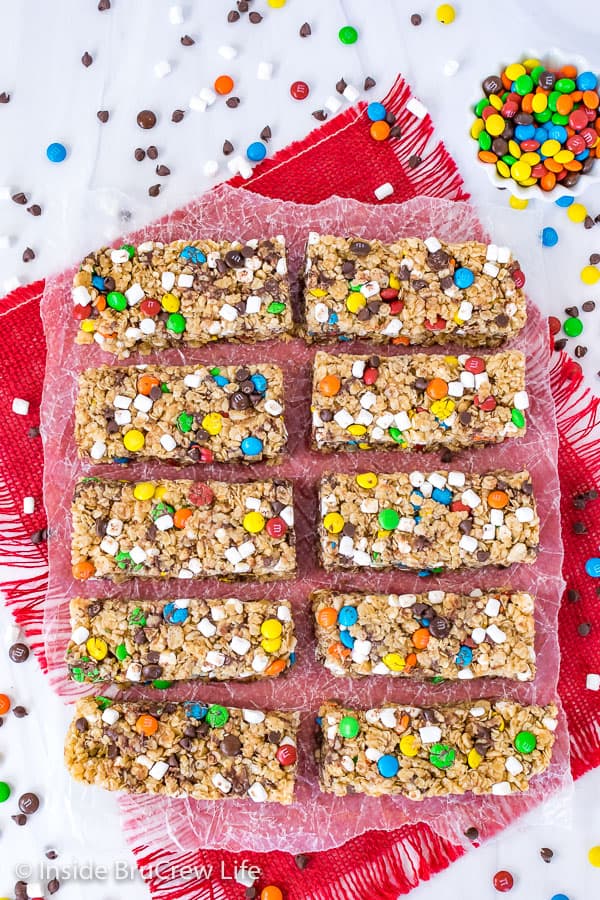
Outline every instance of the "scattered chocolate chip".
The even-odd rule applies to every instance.
[[[229,140],[225,140],[223,144],[222,151],[224,155],[230,155],[234,150],[234,145]]]
[[[347,84],[343,77],[341,78],[340,78],[336,84],[336,91],[342,95],[347,86]]]
[[[251,12],[249,15],[249,21],[253,24],[258,24],[263,20],[263,16],[260,13],[256,12]]]
[[[250,0],[237,0],[237,7],[240,13],[245,13],[249,11]]]
[[[46,850],[45,857],[51,860],[55,860],[56,859],[58,855],[56,851],[53,849],[51,849],[47,851]]]
[[[256,888],[252,887],[246,887],[245,892],[245,900],[253,900],[257,897],[257,893]]]
[[[158,176],[164,177],[170,175],[171,171],[170,168],[163,164],[157,166],[155,171]]]
[[[23,881],[20,881],[15,884],[14,889],[16,900],[27,900],[28,895],[27,892],[27,883]]]
[[[587,215],[584,220],[584,227],[589,230],[590,229],[596,224],[595,220],[589,215]]]
[[[567,592],[567,597],[568,601],[572,603],[577,602],[581,599],[581,595],[579,591],[574,589],[569,589]]]
[[[40,216],[42,212],[42,210],[41,206],[37,204],[33,204],[33,205],[27,208],[27,212],[34,216],[35,217]]]
[[[467,828],[464,833],[467,838],[471,841],[476,841],[479,836],[479,832],[477,828],[473,826]]]
[[[84,67],[88,67],[92,65],[93,61],[93,59],[91,55],[86,51],[81,58],[81,61]]]
[[[12,196],[12,201],[20,205],[23,205],[27,203],[28,199],[24,192],[18,192]]]
[[[300,37],[304,38],[310,36],[312,33],[311,27],[309,23],[305,22],[300,28],[299,33]]]
[[[20,719],[26,717],[28,713],[27,709],[21,705],[13,707],[13,713],[16,718]]]
[[[390,130],[389,137],[392,138],[397,139],[401,137],[402,133],[401,129],[399,125],[393,125],[393,126]]]
[[[52,895],[56,893],[59,889],[60,885],[59,881],[55,878],[50,880],[47,885],[48,894]]]
[[[8,94],[8,93],[4,91],[0,93],[0,104],[6,104],[10,102],[10,94]]]
[[[310,857],[305,854],[300,853],[295,855],[294,861],[299,870],[304,870],[310,862]]]
[[[27,263],[31,261],[35,258],[35,254],[32,248],[28,247],[23,251],[22,257],[23,263]]]
[[[565,312],[568,316],[573,317],[578,317],[579,313],[578,308],[575,306],[570,306],[572,307],[565,308]]]
[[[238,11],[236,10],[232,10],[228,13],[227,17],[227,21],[230,23],[236,22],[240,19],[240,15]]]
[[[40,802],[38,797],[35,793],[27,792],[20,796],[18,801],[18,805],[21,812],[30,815],[36,812],[39,808]]]
[[[560,351],[565,348],[567,343],[567,339],[560,339],[554,342],[554,348],[556,351]]]
[[[592,253],[590,256],[589,261],[591,265],[597,265],[600,261],[600,253]]]
[[[587,354],[588,350],[589,349],[585,346],[581,345],[577,345],[575,348],[574,353],[576,358],[582,358]]]
[[[32,544],[36,545],[45,542],[47,539],[47,529],[43,528],[36,531],[31,534],[30,537]]]
[[[587,622],[579,624],[577,629],[580,636],[586,636],[590,634],[591,630],[591,624]]]
[[[260,133],[260,137],[264,142],[268,142],[272,136],[272,132],[269,124],[262,129]]]
[[[589,301],[585,301],[582,305],[582,310],[585,312],[590,312],[594,310],[595,308],[595,302],[591,300]]]
[[[98,7],[97,7],[100,12],[106,11],[110,9],[111,5],[110,0],[99,0]]]
[[[412,169],[417,168],[422,162],[422,158],[418,155],[412,155],[408,161],[408,167]]]
[[[552,860],[554,853],[550,848],[545,847],[540,849],[540,856],[544,862],[548,863]]]
[[[109,111],[107,110],[99,110],[97,113],[97,117],[101,123],[106,123],[109,119]]]
[[[195,44],[195,40],[189,35],[186,34],[181,37],[180,42],[183,46],[191,46]]]
[[[9,657],[12,662],[21,663],[27,660],[30,652],[28,647],[23,643],[19,642],[12,645],[9,649]]]
[[[182,109],[177,109],[172,112],[171,121],[175,123],[179,123],[183,120],[185,113]]]
[[[27,816],[21,813],[22,814],[12,815],[11,818],[14,821],[16,825],[20,826],[24,826],[27,822]]]
[[[139,127],[145,130],[151,129],[156,125],[157,117],[153,111],[146,109],[140,111],[137,115],[136,120]]]
[[[413,26],[417,26],[421,25],[422,21],[422,17],[420,14],[416,13],[411,15],[410,21]]]
[[[158,157],[158,150],[156,146],[155,145],[151,145],[147,148],[146,152],[148,157],[152,160],[156,160]]]
[[[370,76],[367,76],[364,81],[363,88],[366,91],[372,89],[376,84],[376,82],[374,78]]]
[[[40,430],[38,426],[33,426],[28,429],[28,437],[30,438],[34,438],[39,436],[40,434]]]
[[[327,118],[327,113],[324,109],[320,109],[312,112],[312,116],[318,121],[325,121]]]
[[[161,187],[159,184],[156,184],[151,186],[148,190],[148,192],[149,196],[153,197],[157,197],[160,193]]]
[[[240,104],[240,98],[236,96],[231,96],[233,97],[229,97],[226,101],[226,105],[230,108],[237,108]]]

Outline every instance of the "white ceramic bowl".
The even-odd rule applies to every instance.
[[[558,184],[551,192],[546,192],[537,186],[523,187],[511,178],[504,178],[498,174],[495,165],[487,163],[482,163],[475,157],[480,168],[485,170],[491,183],[498,188],[507,190],[515,197],[526,200],[532,200],[539,199],[546,202],[555,202],[557,198],[565,196],[576,197],[584,193],[587,188],[600,180],[600,159],[597,159],[591,172],[580,178],[576,185],[572,188],[565,188]],[[576,66],[579,72],[586,71],[594,71],[600,74],[600,67],[591,66],[583,57],[574,53],[567,53],[556,48],[553,48],[543,54],[534,49],[529,49],[520,54],[520,59],[538,59],[544,64],[555,70],[567,64],[572,64]],[[473,108],[483,95],[481,91],[477,97],[470,105],[469,138],[473,146],[477,144],[470,135],[470,129],[474,118]],[[490,67],[490,72],[485,74],[499,73],[508,63],[504,63],[494,67]]]

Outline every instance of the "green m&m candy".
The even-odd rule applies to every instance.
[[[400,518],[396,510],[391,508],[381,509],[378,515],[378,521],[381,528],[388,531],[395,530],[399,524]]]
[[[563,329],[566,334],[570,337],[576,337],[580,335],[583,330],[583,324],[581,320],[577,317],[570,317],[565,320],[563,325]]]
[[[153,687],[160,690],[164,690],[168,689],[171,685],[173,681],[161,679],[156,679],[151,682]]]
[[[521,731],[515,736],[514,745],[517,751],[523,754],[530,754],[537,748],[537,741],[535,735],[529,731]]]
[[[190,431],[193,425],[194,419],[193,415],[186,412],[183,412],[178,415],[177,422],[178,427],[182,433],[186,433]]]
[[[225,725],[229,718],[229,713],[225,707],[216,704],[209,707],[206,715],[206,719],[209,725],[214,728],[219,728]]]
[[[180,334],[184,332],[186,327],[186,320],[184,316],[179,313],[171,313],[168,318],[166,324],[166,329],[176,334]]]
[[[430,763],[440,769],[445,769],[450,767],[454,763],[456,754],[454,749],[447,745],[440,743],[434,743],[430,750]]]
[[[118,660],[123,661],[129,656],[125,643],[120,643],[115,649],[115,654]]]
[[[105,298],[108,306],[118,311],[124,310],[128,306],[127,299],[123,293],[115,291],[110,291]]]
[[[342,737],[350,739],[355,738],[358,734],[360,730],[360,726],[358,720],[352,716],[344,716],[340,721],[338,727],[339,732]]]
[[[136,250],[134,246],[127,244],[123,244],[120,249],[128,251],[127,252],[130,260],[134,257]]]
[[[4,781],[0,781],[0,803],[8,800],[11,794],[11,790],[8,784]]]
[[[352,26],[344,26],[339,30],[338,35],[340,41],[344,44],[348,45],[353,44],[357,41],[358,37],[358,33],[357,29]]]
[[[525,424],[525,418],[523,412],[515,408],[511,409],[511,420],[514,425],[518,428],[523,428]]]
[[[282,302],[278,301],[272,301],[267,307],[267,312],[271,314],[279,315],[285,310],[286,304]]]

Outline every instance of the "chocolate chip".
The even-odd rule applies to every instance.
[[[158,150],[156,146],[155,145],[151,145],[147,148],[146,152],[148,156],[151,160],[156,160],[158,157]]]
[[[591,300],[589,301],[585,301],[582,305],[582,310],[585,312],[590,312],[594,310],[595,308],[595,302]]]
[[[240,13],[245,13],[249,11],[250,0],[237,0],[237,7]]]
[[[309,23],[305,21],[300,28],[299,33],[300,37],[305,38],[311,35],[312,33],[311,27]]]
[[[581,595],[579,591],[574,589],[569,589],[567,592],[567,597],[568,601],[573,603],[580,601]]]
[[[592,228],[596,224],[594,220],[591,216],[587,215],[584,220],[584,228],[588,230]]]
[[[185,113],[182,109],[177,109],[172,112],[171,121],[175,123],[179,123],[183,120]]]
[[[11,818],[14,821],[16,825],[20,826],[24,826],[27,822],[27,816],[21,813],[22,814],[12,815]]]
[[[559,351],[563,350],[566,346],[567,342],[567,339],[560,339],[554,342],[554,347],[555,351]]]
[[[47,851],[46,850],[45,857],[51,860],[55,860],[58,856],[57,852],[53,849],[51,849]]]
[[[272,132],[270,126],[266,125],[260,132],[260,137],[264,142],[268,142],[272,136]]]
[[[575,348],[574,353],[576,358],[582,358],[587,354],[588,350],[589,349],[585,346],[581,345],[577,345]]]
[[[252,887],[246,887],[245,892],[245,900],[254,900],[257,896],[257,892],[256,888]]]
[[[565,308],[565,312],[568,316],[573,317],[577,317],[579,314],[578,308],[575,306],[570,306],[572,307]]]
[[[509,317],[505,314],[500,314],[495,317],[495,322],[500,328],[504,328],[508,326],[509,322]]]
[[[463,520],[459,523],[459,531],[463,534],[467,535],[471,533],[472,527],[473,522],[468,518]]]
[[[241,742],[237,736],[233,734],[229,734],[224,737],[220,743],[220,751],[226,756],[232,757],[237,755],[241,750]]]
[[[393,112],[389,111],[387,111],[385,117],[385,122],[390,125],[394,125],[396,121],[396,116]]]
[[[591,624],[587,622],[579,623],[577,630],[580,636],[586,636],[590,634],[591,630]]]
[[[157,121],[157,117],[153,111],[146,109],[140,111],[137,115],[136,120],[139,127],[145,130],[149,130],[155,126]]]
[[[369,254],[371,247],[369,243],[365,241],[360,240],[356,240],[351,242],[349,246],[349,251],[359,256],[365,256]]]
[[[21,663],[27,660],[30,652],[28,647],[23,643],[19,642],[12,645],[9,649],[9,657],[12,662]]]
[[[101,123],[106,123],[109,119],[109,111],[107,110],[98,110],[97,113],[97,117]]]
[[[490,551],[485,551],[479,550],[476,555],[479,562],[486,562],[490,555]]]
[[[56,893],[60,887],[60,882],[55,878],[49,881],[47,885],[48,894],[52,895]]]
[[[482,83],[482,87],[486,95],[495,94],[503,91],[503,85],[501,80],[499,76],[495,75],[491,75],[484,79]]]
[[[411,24],[414,26],[420,26],[422,22],[422,17],[420,14],[416,13],[411,15],[410,20]]]
[[[230,108],[237,108],[240,104],[240,98],[236,96],[231,96],[233,97],[229,97],[226,101],[226,105]]]
[[[142,677],[146,680],[152,681],[160,678],[162,674],[163,670],[160,665],[153,664],[151,665],[147,665],[142,667]]]
[[[111,8],[111,4],[110,0],[99,0],[98,7],[97,7],[100,12],[106,11],[110,9]]]
[[[33,204],[33,205],[27,208],[28,213],[36,217],[40,215],[41,215],[42,211],[41,206],[37,204]]]
[[[27,900],[28,895],[27,892],[27,883],[23,881],[20,881],[15,884],[14,889],[15,896],[16,900]]]
[[[412,288],[417,291],[421,291],[427,287],[427,281],[423,279],[412,279],[411,284]]]
[[[333,417],[333,411],[326,409],[320,411],[319,415],[322,421],[326,423],[332,421]]]
[[[22,813],[30,815],[36,812],[39,808],[40,802],[38,797],[35,793],[27,792],[20,796],[18,802],[18,806]]]
[[[170,175],[171,171],[165,164],[161,164],[156,167],[156,174],[161,177],[164,177]]]
[[[433,253],[428,254],[427,259],[427,263],[433,272],[437,272],[447,268],[450,261],[450,257],[448,253],[442,249],[439,249]]]
[[[26,717],[28,713],[27,709],[21,705],[13,707],[13,713],[16,718],[20,719]]]
[[[10,102],[10,94],[8,94],[8,93],[4,91],[0,93],[0,104],[6,104]]]
[[[416,154],[410,156],[408,162],[408,166],[410,169],[414,169],[418,167],[422,162],[422,157]]]
[[[251,12],[249,15],[249,21],[253,24],[259,24],[262,20],[263,18],[261,14],[257,12]]]
[[[341,78],[340,78],[336,84],[336,91],[342,95],[347,86],[347,84],[343,77]]]
[[[159,194],[161,190],[161,186],[158,184],[156,184],[151,186],[148,190],[148,192],[149,196],[153,197],[157,197]]]
[[[32,544],[36,545],[45,542],[47,539],[47,529],[43,528],[36,531],[30,535],[30,539]]]
[[[419,391],[424,391],[427,387],[428,383],[429,383],[427,379],[422,377],[418,377],[414,383],[414,388]]]
[[[372,89],[375,85],[376,87],[376,81],[373,77],[369,76],[367,76],[364,81],[363,85],[363,89],[366,91]]]
[[[22,258],[23,262],[26,263],[33,260],[35,258],[35,254],[32,248],[28,247],[23,251]]]
[[[40,434],[40,430],[38,426],[33,426],[28,429],[28,437],[30,438],[34,438],[39,436]]]
[[[93,61],[93,59],[91,55],[86,51],[81,58],[81,62],[86,68],[92,65]]]
[[[299,870],[304,870],[309,863],[311,857],[301,853],[294,856],[294,861],[296,865]]]
[[[190,35],[186,34],[187,35],[183,35],[180,39],[180,43],[184,46],[191,46],[195,44],[195,41]]]
[[[324,109],[319,109],[312,112],[312,116],[318,121],[325,121],[327,118],[327,113]]]
[[[12,196],[12,201],[20,205],[25,205],[28,201],[28,199],[24,192],[18,192]]]
[[[137,161],[141,161],[145,159],[146,153],[143,149],[139,147],[135,149],[134,153],[134,157]]]
[[[229,140],[225,140],[223,144],[222,151],[224,155],[230,155],[234,150],[234,145]]]
[[[544,847],[540,849],[540,855],[543,861],[547,863],[550,863],[554,855],[553,851],[549,848]]]
[[[236,10],[232,10],[228,13],[227,17],[227,21],[230,23],[236,22],[240,19],[240,15],[238,11]]]

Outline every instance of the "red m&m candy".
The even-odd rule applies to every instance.
[[[287,525],[283,518],[276,516],[267,520],[265,528],[270,537],[277,539],[282,538],[287,531]]]
[[[297,752],[296,748],[293,744],[285,743],[280,745],[276,753],[276,758],[282,766],[289,766],[295,764],[297,760]]]

